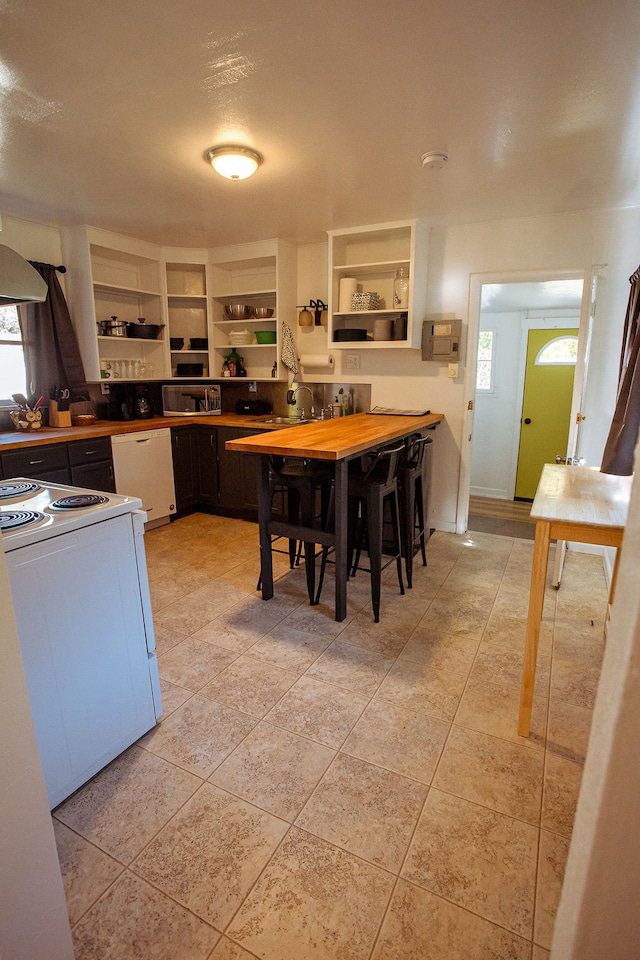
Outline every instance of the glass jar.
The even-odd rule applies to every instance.
[[[393,285],[393,308],[405,310],[408,309],[409,291],[409,271],[407,267],[399,267]]]

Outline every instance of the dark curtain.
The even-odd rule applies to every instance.
[[[623,476],[632,475],[634,468],[634,452],[638,438],[640,422],[640,266],[630,278],[631,290],[625,319],[619,375],[618,394],[614,414],[602,460],[601,472]]]
[[[48,285],[48,295],[44,302],[21,304],[19,310],[21,328],[24,344],[28,391],[37,397],[43,395],[48,400],[50,388],[57,385],[70,387],[71,398],[85,398],[87,389],[86,379],[77,341],[64,295],[54,265],[29,261]]]

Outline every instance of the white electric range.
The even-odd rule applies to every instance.
[[[20,643],[49,804],[52,809],[153,726],[162,711],[144,544],[144,513],[140,499],[25,478],[0,481],[0,525]]]

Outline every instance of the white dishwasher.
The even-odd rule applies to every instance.
[[[171,438],[170,429],[158,429],[112,436],[112,453],[117,494],[140,498],[148,518],[147,529],[169,522],[170,515],[176,513],[176,505]]]

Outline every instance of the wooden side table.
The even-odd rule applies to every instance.
[[[517,734],[525,737],[529,736],[540,627],[542,618],[550,539],[590,543],[619,548],[622,542],[630,496],[632,478],[600,473],[598,468],[545,464],[531,510],[531,516],[536,522],[527,626]],[[618,563],[618,554],[615,562],[610,594],[610,601],[613,597]]]

